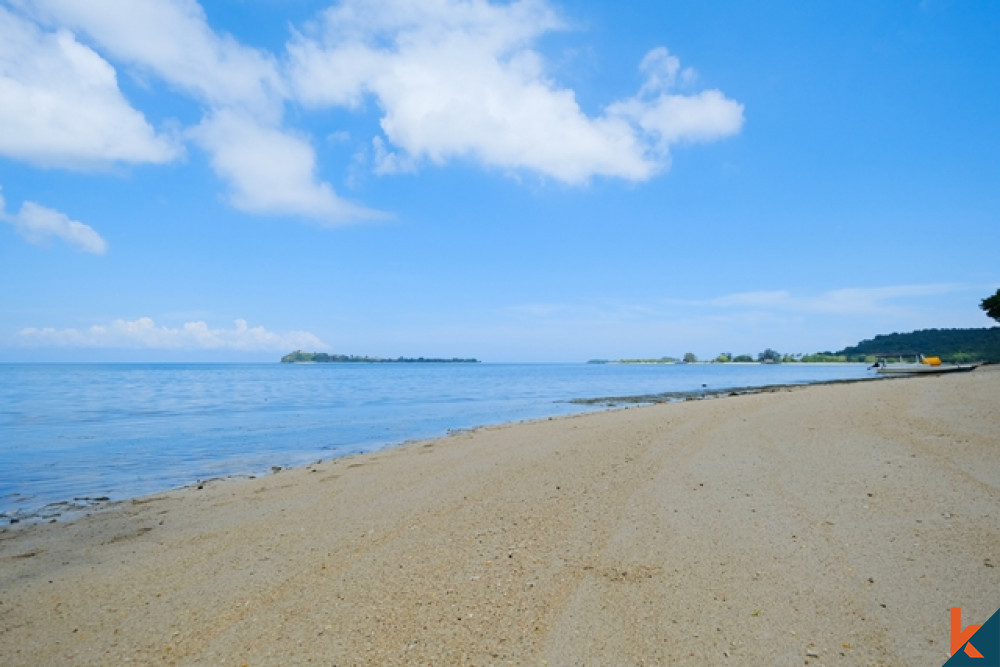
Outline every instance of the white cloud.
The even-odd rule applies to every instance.
[[[654,138],[661,151],[666,151],[671,144],[687,141],[710,141],[738,133],[743,125],[743,105],[727,98],[719,90],[709,90],[693,95],[660,94],[654,99],[647,101],[637,98],[609,106],[609,114],[626,119],[636,124],[649,136]]]
[[[517,0],[502,3],[485,0],[341,0],[292,37],[281,57],[245,45],[210,26],[204,9],[194,0],[6,0],[21,16],[3,10],[1,29],[14,36],[1,46],[9,70],[0,121],[8,115],[14,124],[0,130],[0,151],[24,159],[64,166],[75,159],[166,162],[179,154],[178,146],[158,135],[120,93],[111,61],[135,73],[160,77],[172,90],[200,102],[205,114],[196,127],[181,135],[207,150],[213,170],[231,187],[230,202],[240,210],[267,215],[295,214],[329,223],[377,216],[371,210],[342,201],[329,183],[320,180],[313,142],[288,128],[282,114],[289,100],[308,106],[358,108],[373,99],[380,110],[381,135],[372,138],[373,168],[379,174],[413,171],[423,164],[464,160],[508,172],[532,172],[570,184],[584,184],[597,175],[643,182],[669,166],[672,143],[717,139],[740,131],[744,107],[716,90],[681,95],[672,88],[690,86],[696,75],[662,47],[651,50],[639,65],[646,79],[635,97],[612,102],[601,114],[587,115],[571,90],[552,80],[536,44],[542,36],[567,27],[547,0]],[[45,34],[32,20],[55,31]]]
[[[696,73],[690,67],[682,71],[680,65],[680,60],[675,56],[671,55],[666,47],[657,47],[648,52],[640,64],[640,70],[648,77],[640,90],[640,96],[664,92],[675,87],[679,73],[683,84],[691,84],[696,78]]]
[[[102,255],[107,251],[107,243],[94,229],[83,223],[71,219],[63,213],[29,201],[23,202],[19,212],[13,215],[6,212],[4,199],[0,195],[0,220],[12,224],[21,236],[32,243],[43,244],[54,238],[61,240],[82,251]]]
[[[219,35],[209,26],[204,10],[195,0],[48,0],[31,0],[20,3],[39,18],[88,35],[115,58],[151,70],[173,85],[214,106],[241,106],[275,119],[280,113],[283,84],[273,55],[241,45],[229,35]]]
[[[192,0],[131,0],[127,3],[104,0],[36,0],[29,5],[37,18],[80,31],[116,59],[150,72],[208,106],[202,122],[185,134],[209,153],[210,162],[217,175],[231,187],[229,202],[240,210],[261,215],[294,215],[331,223],[379,217],[376,212],[340,199],[331,186],[317,178],[315,152],[309,141],[281,127],[285,88],[274,56],[239,44],[233,37],[213,32],[200,5]]]
[[[269,331],[263,327],[249,327],[244,319],[236,319],[232,329],[212,329],[203,321],[188,322],[178,328],[159,326],[150,318],[145,317],[130,321],[118,319],[106,325],[95,325],[85,329],[24,328],[18,334],[23,344],[77,348],[136,348],[166,350],[286,351],[296,349],[321,349],[329,347],[312,333],[303,331],[279,333]]]
[[[161,163],[173,160],[179,153],[179,147],[168,138],[157,134],[140,112],[131,107],[119,91],[115,72],[111,65],[89,47],[80,44],[69,31],[45,32],[0,6],[0,154],[37,165],[76,168],[91,168],[116,162]]]
[[[227,110],[215,113],[190,133],[210,154],[213,170],[231,186],[230,202],[238,209],[258,214],[293,214],[332,223],[352,219],[380,217],[379,213],[350,203],[338,197],[330,186],[316,179],[315,153],[307,140],[276,128],[259,125],[254,119]]]
[[[744,105],[727,98],[719,90],[709,90],[691,95],[682,95],[669,92],[677,85],[679,74],[682,85],[690,85],[697,76],[691,68],[681,71],[680,61],[662,46],[648,52],[639,67],[647,76],[638,96],[612,104],[608,109],[609,116],[625,119],[634,124],[654,143],[658,151],[666,155],[671,144],[687,141],[710,141],[739,133],[744,121]]]
[[[928,284],[924,285],[905,285],[870,288],[843,288],[812,295],[795,295],[785,290],[739,293],[716,298],[702,303],[706,305],[728,308],[732,307],[765,310],[820,314],[860,315],[885,314],[890,311],[900,312],[899,301],[904,299],[935,296],[967,290],[968,286],[953,284]]]
[[[412,169],[419,160],[439,164],[455,158],[471,159],[487,166],[513,170],[527,169],[576,185],[597,175],[644,181],[669,164],[668,145],[681,140],[710,140],[740,131],[743,107],[713,90],[690,96],[665,93],[679,75],[684,82],[693,80],[693,71],[680,69],[680,63],[663,48],[651,51],[641,64],[648,78],[638,96],[611,105],[603,116],[589,117],[582,111],[572,90],[561,88],[547,77],[542,57],[530,46],[543,34],[563,27],[556,15],[543,0],[526,0],[498,6],[481,0],[439,0],[417,4],[403,0],[346,0],[323,14],[320,24],[307,35],[299,35],[288,45],[292,86],[299,100],[308,105],[357,107],[366,95],[374,96],[383,112],[381,125],[386,141],[376,145],[376,169],[382,173]]]

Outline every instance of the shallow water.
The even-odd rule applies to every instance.
[[[66,510],[65,506],[43,509],[51,503],[89,504],[94,499],[120,499],[151,493],[221,476],[263,474],[275,466],[285,467],[376,449],[409,440],[439,436],[456,429],[595,410],[601,407],[571,404],[570,399],[695,391],[862,378],[871,375],[862,364],[713,365],[481,364],[0,364],[0,517],[47,516]]]

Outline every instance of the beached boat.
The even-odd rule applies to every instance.
[[[979,364],[943,364],[938,357],[925,357],[919,355],[916,362],[912,363],[898,362],[900,363],[889,363],[883,358],[871,367],[879,374],[892,376],[900,375],[936,374],[954,372],[973,371]]]

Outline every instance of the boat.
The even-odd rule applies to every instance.
[[[902,362],[896,363],[888,363],[885,358],[881,358],[873,366],[869,367],[881,375],[890,376],[937,374],[955,372],[967,372],[976,369],[979,364],[943,364],[939,357],[925,357],[919,354],[915,363]]]

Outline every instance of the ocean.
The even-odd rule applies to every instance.
[[[368,451],[479,426],[605,409],[600,405],[571,404],[572,399],[715,390],[853,379],[871,376],[863,364],[678,364],[674,365],[441,363],[343,364],[0,364],[0,518],[6,521],[65,517],[99,502],[135,497],[220,477],[262,475],[277,467],[288,467]]]

